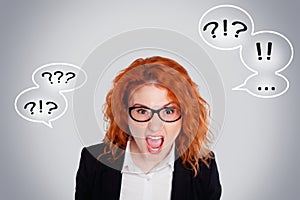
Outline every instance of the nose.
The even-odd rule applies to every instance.
[[[157,113],[155,113],[152,118],[149,122],[148,127],[151,131],[156,132],[162,130],[163,127],[165,122],[160,119]]]

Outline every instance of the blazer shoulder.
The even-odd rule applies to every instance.
[[[98,163],[98,159],[97,159],[99,155],[103,152],[104,146],[103,144],[96,144],[98,145],[94,145],[87,147],[83,147],[81,151],[80,161],[80,165],[79,168],[81,168],[85,166],[87,170],[93,168],[94,165]]]
[[[124,159],[124,155],[122,153],[121,156],[119,158],[115,159],[113,157],[111,153],[104,154],[105,150],[105,148],[107,148],[106,150],[109,150],[109,146],[108,145],[103,143],[99,143],[88,147],[84,147],[82,151],[84,152],[85,151],[85,154],[89,154],[87,157],[91,157],[90,158],[89,161],[94,160],[102,167],[107,168],[112,168],[116,170],[121,171],[122,169]],[[82,157],[85,157],[84,154],[84,153],[82,153]]]
[[[93,145],[86,147],[84,147],[83,150],[85,149],[86,150],[95,158],[97,159],[98,156],[104,152],[105,145],[104,143],[100,143],[98,144]]]
[[[76,180],[75,199],[82,199],[86,200],[95,199],[102,199],[105,189],[104,188],[110,187],[110,183],[108,186],[104,185],[105,180],[110,180],[114,176],[118,178],[120,175],[113,170],[105,163],[98,159],[101,154],[103,154],[105,145],[102,143],[87,147],[83,147],[81,153],[80,161],[78,169],[76,176]]]

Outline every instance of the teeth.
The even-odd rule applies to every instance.
[[[153,150],[156,151],[157,151],[161,148],[160,147],[156,148],[149,147]]]
[[[162,139],[162,136],[147,136],[147,138],[154,140]]]

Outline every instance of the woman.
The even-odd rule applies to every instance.
[[[213,152],[208,149],[209,144],[208,137],[208,127],[209,107],[205,100],[200,97],[196,84],[192,81],[187,72],[180,64],[170,59],[156,56],[149,58],[136,60],[115,78],[113,87],[106,96],[105,113],[105,119],[109,125],[103,143],[86,148],[82,150],[79,168],[77,173],[75,198],[87,200],[92,199],[139,199],[206,199],[211,200],[220,199],[221,189],[218,172]]]

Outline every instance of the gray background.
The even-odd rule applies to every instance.
[[[226,114],[221,136],[215,148],[223,189],[222,200],[234,200],[299,199],[300,177],[300,163],[299,148],[300,136],[298,132],[299,118],[299,67],[300,62],[297,53],[299,42],[298,24],[300,3],[296,0],[290,1],[259,0],[249,1],[137,1],[125,1],[70,2],[64,1],[0,1],[0,24],[1,30],[0,45],[0,53],[2,103],[0,147],[1,162],[0,167],[0,199],[48,200],[59,199],[73,199],[75,176],[82,146],[76,131],[71,106],[62,118],[53,122],[52,130],[42,124],[29,122],[18,116],[14,108],[15,97],[23,90],[34,85],[31,80],[32,72],[38,67],[51,62],[65,62],[80,65],[95,47],[112,36],[128,30],[145,27],[165,28],[177,31],[191,38],[204,48],[213,60],[222,77],[226,95]],[[292,42],[295,52],[294,58],[290,66],[282,72],[290,80],[290,89],[283,95],[273,99],[261,99],[254,97],[243,91],[232,91],[231,89],[244,81],[251,72],[244,67],[239,57],[239,51],[222,51],[211,48],[202,41],[198,33],[198,22],[203,13],[210,8],[220,4],[234,4],[246,10],[254,19],[255,31],[272,30],[283,34]],[[71,93],[66,94],[68,101],[72,102]]]

